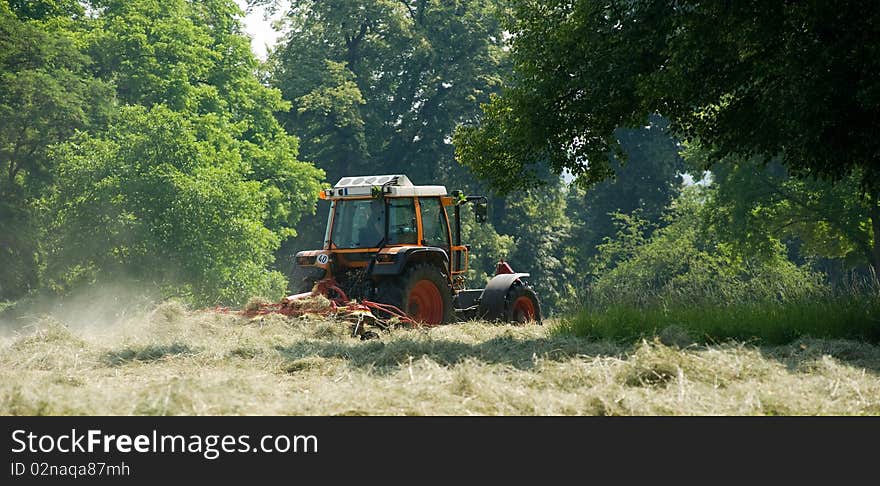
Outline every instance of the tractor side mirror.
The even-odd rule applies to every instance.
[[[474,210],[475,220],[479,223],[484,223],[487,221],[488,209],[486,203],[476,203],[474,206]]]

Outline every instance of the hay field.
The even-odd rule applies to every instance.
[[[190,311],[170,301],[147,313],[110,324],[65,324],[64,317],[42,318],[38,323],[0,338],[0,414],[186,414],[268,414],[501,415],[588,414],[610,415],[797,414],[880,414],[880,347],[855,341],[802,339],[783,346],[763,347],[734,342],[711,345],[691,344],[686,335],[674,329],[664,330],[657,339],[625,343],[592,340],[552,333],[553,324],[516,327],[473,322],[428,329],[398,329],[366,342],[349,336],[348,323],[313,317],[290,319],[276,315],[253,319],[223,313]]]

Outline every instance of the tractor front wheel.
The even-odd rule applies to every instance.
[[[415,320],[430,325],[436,325],[450,322],[452,313],[452,294],[445,275],[437,266],[429,264],[418,264],[410,268],[401,276],[381,283],[379,287],[378,301],[398,307]]]

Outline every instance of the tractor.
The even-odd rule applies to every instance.
[[[463,206],[472,205],[476,222],[486,222],[488,199],[483,196],[466,196],[460,191],[449,192],[441,185],[415,186],[406,175],[344,177],[332,188],[321,191],[319,198],[330,203],[322,249],[296,252],[290,283],[295,298],[319,293],[342,294],[348,299],[377,303],[402,311],[414,321],[429,325],[448,323],[457,320],[481,319],[511,322],[542,322],[539,298],[526,281],[529,273],[515,273],[507,262],[498,262],[495,276],[491,278],[484,289],[466,289],[465,277],[468,271],[470,246],[462,243],[461,219]]]

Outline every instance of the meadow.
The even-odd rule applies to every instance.
[[[350,335],[350,323],[318,315],[289,318],[278,315],[249,318],[231,313],[191,310],[173,300],[140,312],[125,313],[112,321],[92,321],[70,314],[45,315],[0,337],[0,414],[75,415],[273,415],[296,414],[327,415],[810,415],[815,414],[880,415],[880,347],[867,341],[800,336],[782,345],[753,340],[705,340],[674,323],[639,337],[576,335],[570,321],[549,321],[542,325],[515,326],[473,322],[421,329],[402,328],[380,333],[379,338],[363,341]]]

